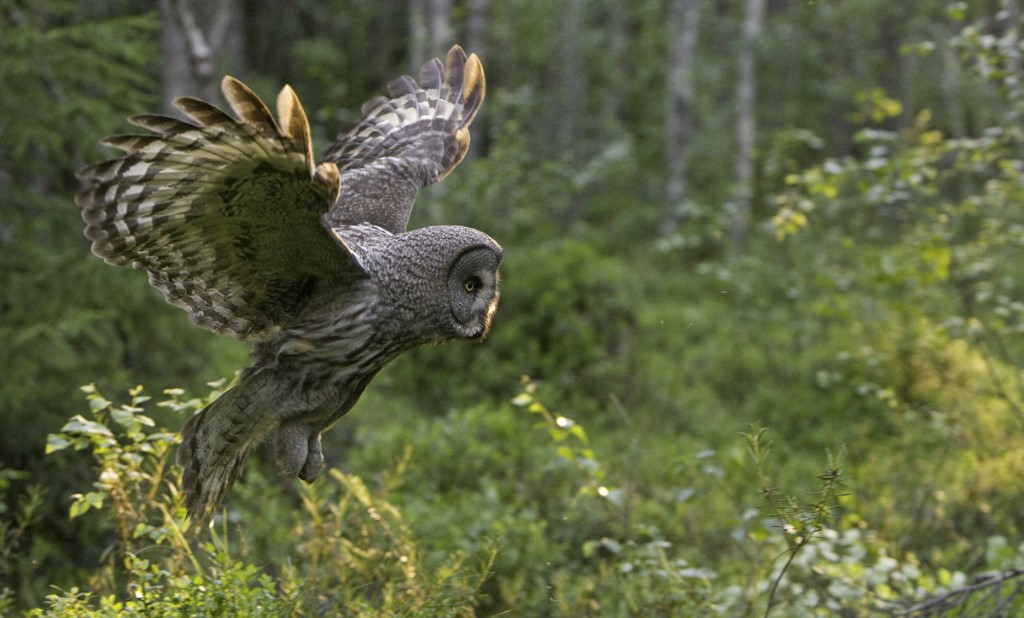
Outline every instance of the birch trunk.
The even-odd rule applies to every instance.
[[[700,11],[699,0],[672,0],[669,10],[668,27],[670,47],[665,118],[665,137],[664,156],[667,174],[664,207],[659,227],[660,236],[666,237],[674,233],[685,217],[683,206],[687,198],[687,179],[690,150],[690,138],[693,132],[693,104],[695,95],[693,80],[693,63],[699,31]]]
[[[240,0],[222,0],[218,2],[193,3],[188,0],[159,0],[158,7],[161,23],[161,45],[165,61],[162,78],[163,108],[167,114],[181,115],[170,103],[175,97],[185,95],[195,96],[210,101],[218,101],[220,75],[225,72],[239,73],[243,68],[244,55],[242,7]]]
[[[556,137],[560,152],[565,153],[573,170],[579,167],[583,154],[581,150],[581,126],[579,119],[585,106],[587,88],[580,45],[585,0],[566,0],[560,22],[560,38],[555,44],[560,60],[555,67],[555,77],[558,81],[557,92],[559,113],[552,115],[553,120],[557,123],[553,132]],[[583,217],[583,199],[576,190],[569,196],[569,203],[560,223],[563,231],[567,233],[575,228]]]
[[[427,0],[409,0],[409,26],[410,36],[409,57],[410,67],[419,68],[426,58],[429,34],[427,12]]]
[[[454,37],[451,19],[452,7],[452,0],[412,0],[409,5],[410,31],[411,42],[410,47],[410,63],[412,71],[418,71],[424,62],[433,57],[443,57],[454,41]]]
[[[468,5],[469,12],[467,16],[465,45],[467,53],[476,53],[483,61],[485,68],[488,62],[486,40],[486,33],[488,20],[489,0],[469,0]],[[473,133],[468,154],[470,158],[478,156],[483,149],[487,134],[487,111],[490,106],[484,105],[474,121]]]
[[[753,194],[755,148],[756,142],[756,90],[757,84],[756,61],[756,44],[762,29],[765,0],[747,0],[739,53],[737,95],[737,144],[735,174],[736,185],[735,194],[735,209],[731,226],[732,251],[737,254],[742,253],[746,245]]]

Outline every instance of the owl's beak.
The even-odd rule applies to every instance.
[[[495,290],[494,295],[489,305],[482,321],[480,329],[474,334],[472,338],[482,343],[486,337],[497,309],[499,294],[497,290]]]

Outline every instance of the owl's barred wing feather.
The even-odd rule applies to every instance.
[[[84,168],[78,175],[94,184],[76,196],[94,253],[112,264],[127,264],[148,271],[151,284],[159,289],[168,301],[187,310],[195,324],[214,331],[245,337],[258,335],[294,314],[308,297],[324,286],[341,285],[364,274],[344,243],[322,220],[339,193],[339,171],[333,162],[314,166],[308,121],[294,92],[286,85],[277,100],[280,126],[261,99],[235,78],[225,77],[221,89],[239,120],[210,104],[190,97],[176,99],[175,103],[194,123],[151,114],[131,118],[133,124],[152,131],[153,135],[121,135],[105,139],[105,143],[125,151],[125,156]]]
[[[418,189],[444,178],[464,158],[470,143],[469,128],[485,97],[485,80],[482,66],[476,54],[467,56],[461,47],[455,46],[449,51],[444,65],[438,58],[426,63],[421,69],[419,85],[410,76],[403,76],[389,85],[389,98],[378,97],[363,105],[363,119],[348,131],[340,135],[337,142],[325,153],[324,160],[339,165],[342,181],[341,197],[326,219],[333,225],[371,223],[394,233],[405,232]]]

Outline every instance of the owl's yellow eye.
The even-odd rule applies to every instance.
[[[467,293],[474,293],[480,284],[480,280],[476,277],[472,277],[464,281],[464,288]]]

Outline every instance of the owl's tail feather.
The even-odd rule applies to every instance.
[[[244,377],[234,386],[197,414],[188,420],[182,429],[182,442],[177,455],[177,463],[183,467],[182,487],[192,530],[200,530],[207,524],[238,476],[250,450],[261,442],[278,424],[276,415],[281,386],[272,368],[260,368]]]

